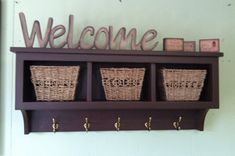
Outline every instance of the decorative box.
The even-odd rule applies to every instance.
[[[196,50],[196,42],[194,41],[184,41],[184,51],[187,52],[195,52]]]
[[[184,39],[182,38],[164,38],[163,43],[163,47],[164,51],[183,51],[184,49]]]
[[[218,52],[220,51],[219,40],[220,39],[201,39],[200,41],[199,39],[200,51],[203,52]]]

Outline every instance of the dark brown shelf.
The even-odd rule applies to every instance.
[[[173,102],[165,101],[151,102],[125,101],[101,101],[97,102],[23,102],[21,106],[20,107],[16,107],[16,109],[21,110],[21,109],[28,110],[58,110],[114,110],[118,109],[119,110],[126,109],[130,110],[131,109],[135,110],[154,109],[184,109],[202,109],[217,108],[217,107],[212,105],[212,102],[192,101],[188,102],[184,102],[172,101]]]
[[[181,129],[194,129],[203,130],[205,117],[209,109],[219,108],[219,63],[218,58],[224,55],[220,52],[216,53],[208,52],[176,52],[154,51],[113,50],[94,50],[96,49],[86,50],[76,49],[34,48],[11,47],[11,51],[16,54],[16,100],[15,109],[21,110],[24,120],[25,134],[32,132],[52,132],[52,118],[60,125],[58,131],[85,131],[84,125],[86,117],[91,125],[90,130],[95,131],[112,130],[116,130],[114,126],[120,116],[121,126],[120,130],[148,130],[146,124],[151,116],[151,124],[151,130],[157,130],[176,129],[174,122],[178,122],[180,117],[183,117],[179,124]],[[36,100],[33,86],[31,82],[29,69],[31,65],[80,65],[80,77],[74,101],[64,102],[40,102]],[[207,75],[199,101],[164,101],[161,94],[160,76],[159,72],[162,68],[189,69],[202,69],[207,70]],[[142,68],[146,69],[140,101],[106,101],[104,90],[101,83],[100,68],[108,68],[113,67]]]
[[[223,55],[223,53],[219,52],[179,52],[153,51],[146,51],[120,50],[102,50],[92,49],[88,50],[76,49],[58,48],[60,49],[52,48],[33,48],[15,47],[11,47],[10,50],[15,53],[38,53],[36,52],[43,53],[50,53],[55,54],[53,53],[70,54],[77,54],[96,55],[129,55],[133,56],[137,55],[148,56],[179,56],[184,57],[184,56],[203,57],[222,57]]]

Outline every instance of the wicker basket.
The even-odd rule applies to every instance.
[[[195,101],[199,100],[202,89],[204,85],[204,81],[206,76],[207,71],[205,70],[197,70],[177,69],[162,69],[161,71],[162,77],[162,81],[163,89],[163,96],[164,100],[171,101]]]
[[[80,68],[79,66],[30,66],[31,75],[31,79],[34,86],[37,101],[67,101],[74,100],[75,96],[75,92],[78,81],[79,72]]]
[[[106,100],[140,100],[140,96],[145,72],[145,68],[101,68],[100,70],[102,78],[102,84],[104,88]]]

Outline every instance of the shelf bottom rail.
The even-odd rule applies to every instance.
[[[29,134],[31,132],[58,132],[81,131],[115,131],[138,130],[144,130],[148,131],[155,130],[179,130],[192,129],[203,130],[205,117],[208,110],[206,109],[200,109],[198,110],[97,110],[91,110],[87,111],[83,110],[22,110],[23,117],[24,121],[24,130],[25,134]]]

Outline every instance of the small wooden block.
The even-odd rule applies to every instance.
[[[184,49],[184,39],[182,38],[164,38],[163,43],[163,47],[164,51],[183,51]]]
[[[184,41],[184,51],[187,52],[195,52],[196,50],[196,42],[194,41]]]
[[[219,52],[220,50],[219,39],[201,39],[200,41],[199,39],[200,51],[201,52]]]

